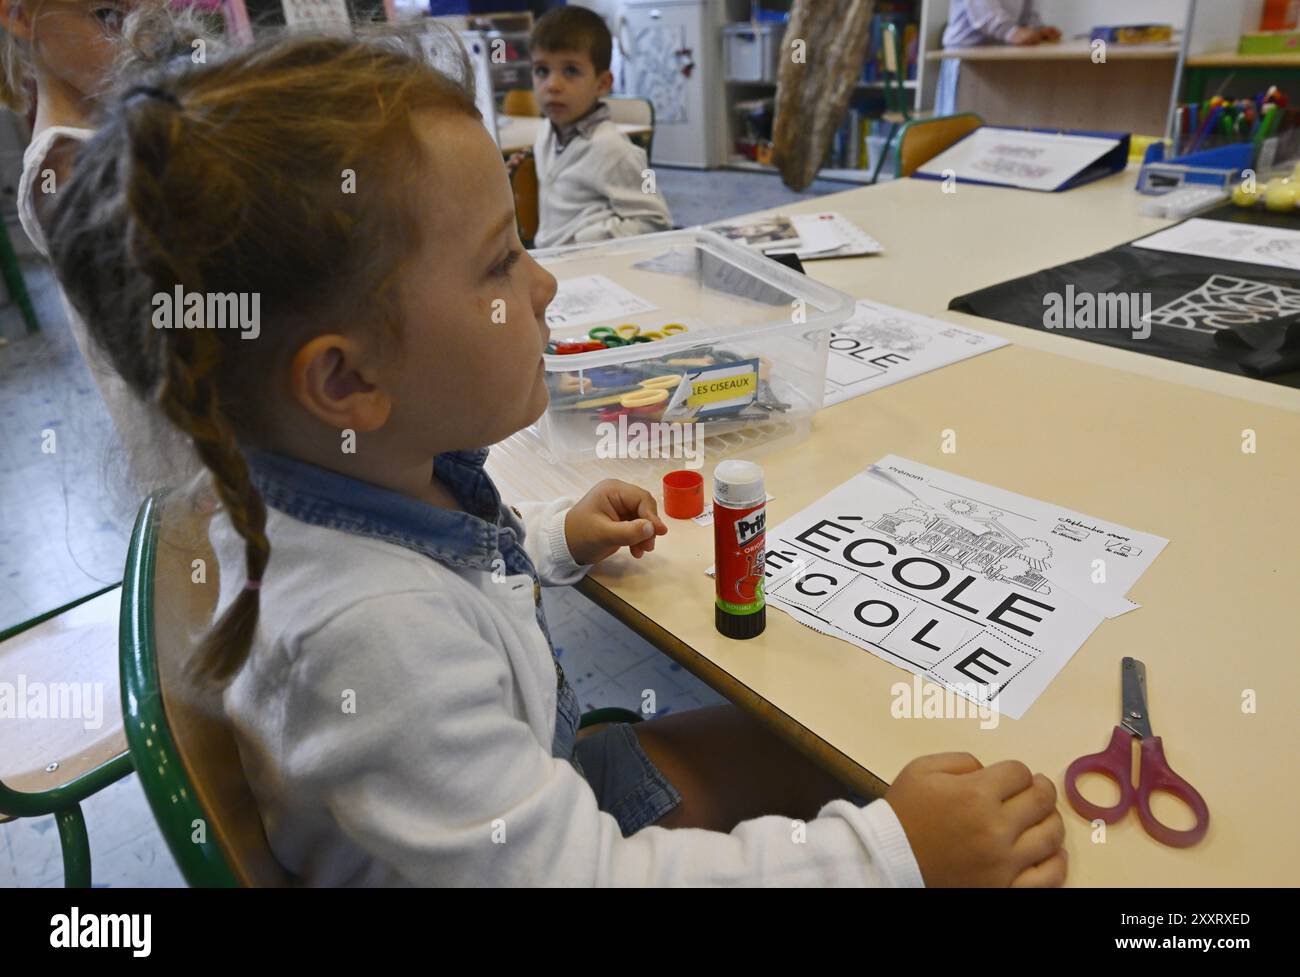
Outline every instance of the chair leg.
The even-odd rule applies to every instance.
[[[63,856],[65,888],[91,888],[91,858],[87,833],[84,818],[79,803],[55,813]]]
[[[870,182],[873,184],[877,183],[881,171],[885,160],[888,154],[899,127],[897,123],[890,123],[890,129],[873,172],[872,178]]]
[[[40,325],[15,253],[9,237],[7,226],[0,226],[0,270],[10,297],[19,308],[29,333],[40,332]]]

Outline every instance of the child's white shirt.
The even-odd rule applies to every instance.
[[[60,286],[59,292],[72,335],[101,395],[124,449],[125,476],[130,488],[141,493],[185,480],[202,468],[190,444],[158,411],[135,396],[109,362],[107,356],[91,338],[85,322]],[[95,129],[53,124],[36,133],[23,154],[23,167],[18,188],[17,209],[21,225],[37,251],[44,257],[49,257],[49,245],[35,205],[39,195],[61,190],[52,173],[46,174],[46,161],[57,140],[66,139],[85,144],[95,135]],[[109,458],[117,465],[116,447],[108,444]]]
[[[538,248],[584,243],[672,229],[672,216],[656,185],[651,193],[643,192],[649,167],[645,152],[622,134],[615,123],[606,118],[590,127],[578,123],[579,130],[562,148],[555,127],[548,120],[540,127],[533,149],[538,178],[539,222],[533,245]]]
[[[55,142],[64,138],[83,143],[87,141],[95,134],[95,129],[60,125],[48,126],[33,137],[23,154],[23,165],[18,191],[17,207],[20,224],[39,253],[47,258],[49,253],[45,234],[36,214],[36,193],[48,193],[43,164]],[[55,184],[49,188],[57,194],[59,187]]]
[[[303,884],[318,886],[490,885],[653,886],[715,885],[922,885],[921,876],[901,824],[883,799],[861,809],[847,801],[831,802],[802,830],[783,816],[745,821],[730,833],[648,827],[625,839],[613,817],[600,811],[590,786],[569,762],[551,756],[557,707],[556,673],[549,645],[536,620],[532,578],[450,567],[396,544],[304,523],[272,509],[266,527],[273,550],[262,587],[260,619],[250,658],[223,696],[272,850],[285,868]],[[523,543],[544,584],[571,583],[585,571],[573,562],[563,535],[569,501],[519,506],[527,532]],[[220,565],[222,609],[244,585],[244,545],[222,512],[212,522],[211,537]]]

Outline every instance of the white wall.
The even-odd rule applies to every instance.
[[[1241,32],[1258,30],[1264,4],[1263,0],[1198,0],[1188,53],[1195,55],[1208,52],[1235,51]]]

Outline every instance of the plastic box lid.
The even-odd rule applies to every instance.
[[[615,365],[660,356],[712,342],[759,339],[766,333],[807,332],[833,328],[851,316],[854,299],[713,232],[699,228],[537,251],[531,254],[560,281],[560,291],[546,314],[552,341],[584,338],[593,327],[633,324],[643,332],[656,332],[669,323],[684,325],[687,330],[655,341],[583,353],[545,355],[546,370],[553,372]]]

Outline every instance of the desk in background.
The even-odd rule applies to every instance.
[[[930,52],[926,60],[958,59],[962,62],[957,94],[957,111],[974,111],[991,125],[1024,126],[1116,131],[1158,135],[1164,133],[1175,76],[1178,49],[1175,44],[1108,45],[1106,64],[1093,63],[1089,42],[1065,42],[1024,46],[995,45]]]
[[[514,152],[532,149],[538,130],[548,121],[541,117],[501,115],[498,118],[498,142],[503,154],[507,156]],[[647,135],[652,131],[650,126],[623,124],[618,124],[619,130],[635,142],[642,136]]]
[[[595,570],[579,587],[585,594],[828,769],[866,791],[880,791],[912,757],[964,749],[989,762],[1013,756],[1048,774],[1059,787],[1070,760],[1103,747],[1106,725],[1116,722],[1118,663],[1125,654],[1143,658],[1150,672],[1153,724],[1169,745],[1171,764],[1202,790],[1213,816],[1209,837],[1190,851],[1166,848],[1147,837],[1134,816],[1110,827],[1106,845],[1092,844],[1090,825],[1061,802],[1074,885],[1291,885],[1300,873],[1300,856],[1291,838],[1300,782],[1282,772],[1300,750],[1295,714],[1300,668],[1294,638],[1300,523],[1288,516],[1300,494],[1300,391],[946,311],[951,296],[1113,246],[1169,224],[1138,215],[1134,170],[1069,192],[1050,195],[970,185],[944,195],[938,182],[905,180],[816,199],[781,212],[839,211],[882,241],[888,251],[876,257],[807,263],[810,276],[848,292],[1004,336],[1015,344],[831,407],[818,414],[808,442],[761,458],[773,500],[768,516],[776,524],[888,453],[1165,536],[1172,542],[1130,593],[1143,608],[1103,623],[1025,716],[982,731],[977,721],[891,719],[891,687],[913,676],[848,643],[814,633],[777,610],[769,614],[766,634],[748,642],[727,641],[713,627],[710,529],[677,520],[644,562],[621,556]],[[492,469],[507,495],[527,496],[527,470]],[[1248,687],[1261,697],[1257,714],[1243,714],[1240,697]],[[1260,452],[1241,454],[1241,431],[1256,430]],[[943,430],[957,432],[957,453],[940,453]]]

